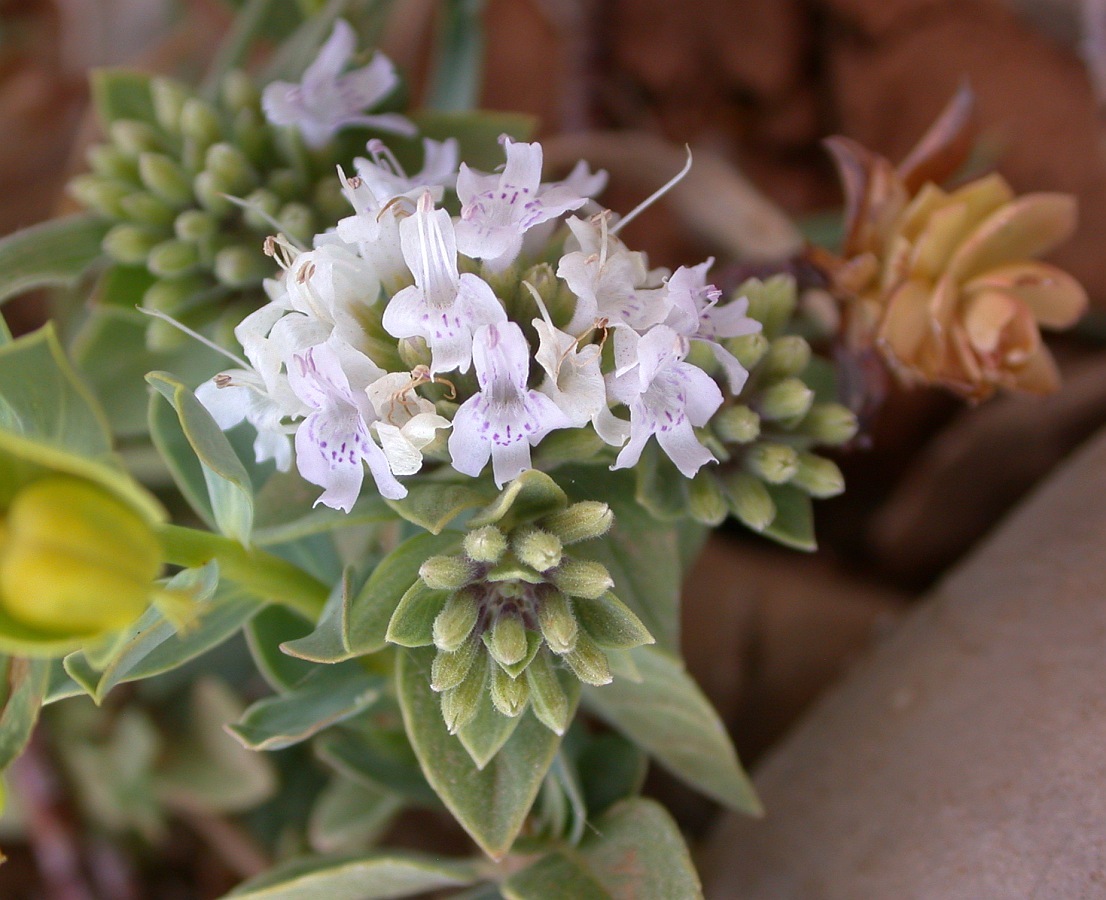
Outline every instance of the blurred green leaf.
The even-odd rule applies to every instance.
[[[280,692],[291,690],[316,668],[311,663],[282,652],[280,645],[286,641],[291,641],[303,637],[312,630],[312,625],[300,615],[282,607],[271,605],[249,621],[245,628],[247,643],[257,668],[272,688]]]
[[[463,511],[484,505],[489,499],[486,495],[465,484],[427,481],[411,483],[408,487],[408,496],[400,500],[386,500],[387,505],[406,520],[433,534],[438,534]]]
[[[50,663],[46,660],[7,657],[0,659],[2,700],[0,704],[0,771],[6,768],[21,752],[30,738],[44,700],[49,681]]]
[[[472,167],[486,171],[493,171],[504,162],[504,152],[498,141],[500,135],[506,134],[516,141],[529,141],[537,129],[537,118],[528,115],[490,111],[458,113],[429,110],[417,110],[409,116],[419,128],[420,135],[441,141],[450,138],[456,139],[460,147],[460,159]]]
[[[70,286],[101,256],[101,241],[109,225],[92,214],[77,214],[52,220],[20,230],[3,238],[0,244],[0,302],[37,288]]]
[[[472,109],[479,98],[482,76],[484,49],[484,30],[482,18],[485,0],[444,0],[439,13],[437,38],[425,104],[428,109],[463,112]]]
[[[365,848],[374,842],[388,828],[397,812],[403,807],[403,800],[392,791],[337,775],[319,795],[308,822],[308,839],[313,849],[320,853],[351,853]]]
[[[90,77],[90,84],[93,104],[100,122],[104,126],[121,119],[155,122],[156,118],[150,89],[151,75],[140,71],[121,68],[101,68],[93,71]]]

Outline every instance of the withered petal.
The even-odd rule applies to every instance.
[[[999,289],[1007,291],[1023,302],[1042,326],[1059,329],[1070,327],[1083,315],[1089,303],[1083,286],[1068,273],[1052,265],[1034,261],[1022,261],[994,268],[973,279],[964,286],[965,295],[971,295],[984,290]]]

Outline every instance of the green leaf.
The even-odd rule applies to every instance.
[[[630,651],[643,676],[640,684],[620,678],[601,688],[587,688],[583,700],[590,710],[639,745],[664,767],[705,794],[736,810],[759,815],[761,808],[751,783],[741,767],[722,721],[677,658],[654,647],[643,647]]]
[[[314,504],[321,489],[307,482],[294,470],[287,472],[274,472],[255,495],[255,518],[253,538],[256,544],[266,546],[300,540],[305,537],[377,522],[394,521],[395,515],[384,499],[374,492],[367,492],[359,498],[349,513]]]
[[[570,857],[567,853],[554,851],[510,878],[499,887],[506,900],[544,900],[555,897],[570,897],[574,900],[615,900],[577,858]]]
[[[312,626],[300,615],[280,606],[269,606],[247,623],[245,632],[248,645],[258,670],[273,689],[281,692],[290,690],[316,668],[311,663],[283,653],[280,644],[303,637],[312,630]]]
[[[78,214],[52,220],[20,230],[0,240],[0,303],[31,290],[46,287],[70,287],[101,254],[101,242],[109,224],[90,214]]]
[[[478,769],[460,742],[448,732],[442,719],[437,695],[430,688],[430,667],[434,652],[422,650],[397,653],[397,689],[405,726],[413,748],[428,781],[458,821],[490,857],[500,859],[509,851],[525,820],[560,744],[560,738],[542,725],[528,710],[512,736],[482,771]]]
[[[247,747],[256,750],[276,750],[303,741],[327,727],[350,717],[368,708],[378,700],[385,685],[383,676],[370,674],[356,661],[316,668],[288,693],[264,699],[253,704],[239,721],[227,728]]]
[[[249,475],[227,438],[208,412],[186,386],[167,373],[153,372],[146,378],[170,403],[177,413],[181,430],[200,463],[207,490],[207,497],[214,522],[222,533],[244,544],[249,543],[253,519],[253,490]],[[152,421],[151,430],[160,450],[161,446]],[[159,422],[157,430],[164,434],[165,422]]]
[[[348,613],[348,632],[346,643],[352,652],[359,655],[377,652],[387,644],[386,636],[390,620],[404,595],[418,579],[419,567],[431,556],[456,552],[461,537],[452,531],[440,534],[420,534],[408,539],[382,560],[351,604]]]
[[[504,152],[498,141],[500,134],[507,134],[516,141],[525,141],[530,139],[537,129],[537,119],[529,115],[491,111],[460,113],[429,110],[419,110],[408,115],[419,128],[421,136],[441,140],[454,137],[460,144],[460,158],[472,167],[490,172],[504,163]]]
[[[353,596],[352,573],[348,568],[329,596],[315,629],[303,637],[285,641],[279,645],[282,652],[298,659],[316,663],[331,664],[351,659],[356,655],[347,643],[349,610]]]
[[[586,806],[593,817],[602,813],[616,802],[640,793],[644,783],[648,767],[648,759],[638,746],[618,733],[609,732],[589,737],[583,747],[574,755]]]
[[[467,886],[479,880],[479,871],[472,863],[443,861],[440,857],[393,851],[330,859],[308,858],[283,864],[241,885],[225,896],[242,900],[381,900],[411,896],[443,888]]]
[[[814,527],[812,502],[810,496],[798,488],[791,485],[765,485],[776,506],[777,512],[771,524],[762,533],[791,548],[811,552],[817,549]]]
[[[47,660],[19,658],[3,658],[2,703],[0,707],[0,772],[4,769],[20,754],[30,738],[44,700],[49,682],[50,664]]]
[[[119,119],[139,120],[152,123],[156,121],[150,88],[151,76],[140,71],[120,68],[102,68],[93,71],[89,77],[93,104],[101,124],[105,126]]]
[[[449,595],[448,591],[432,589],[428,587],[421,581],[417,581],[404,593],[389,622],[385,637],[387,642],[408,648],[428,646],[433,643],[432,630],[433,623],[442,609]]]
[[[506,717],[496,710],[489,693],[485,691],[478,702],[477,711],[473,719],[458,730],[456,735],[478,769],[483,769],[495,756],[512,735],[524,716]],[[483,657],[477,659],[476,665],[483,665]]]
[[[317,755],[334,770],[369,787],[384,787],[399,794],[407,801],[420,806],[441,809],[440,801],[424,777],[402,727],[391,730],[370,724],[365,717],[358,717],[324,733],[313,743]]]
[[[467,485],[453,483],[429,481],[411,483],[408,488],[408,496],[401,500],[386,500],[387,505],[405,519],[433,534],[437,534],[464,510],[487,504],[489,497]]]
[[[511,524],[539,518],[565,508],[569,502],[565,492],[548,474],[535,469],[531,469],[524,472],[507,485],[492,503],[472,517],[469,523],[470,529],[492,524]]]
[[[481,14],[484,6],[484,0],[445,0],[440,13],[433,66],[424,105],[430,109],[461,112],[472,109],[479,97],[482,78],[484,46],[484,32]]]
[[[308,839],[313,849],[320,853],[351,853],[365,848],[382,835],[403,805],[402,799],[391,791],[337,775],[319,795],[308,820]]]

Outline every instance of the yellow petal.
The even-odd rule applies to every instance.
[[[1009,264],[989,270],[971,281],[963,289],[969,296],[981,291],[999,289],[1009,292],[1026,305],[1042,326],[1059,329],[1069,327],[1081,317],[1087,308],[1087,295],[1080,283],[1066,272],[1048,264],[1029,261]]]
[[[897,225],[898,232],[909,240],[915,240],[928,219],[935,211],[944,205],[948,197],[948,193],[938,186],[932,183],[926,183],[911,201],[903,213]]]
[[[1018,310],[1017,301],[1005,293],[998,291],[979,292],[965,304],[963,314],[963,325],[968,338],[973,348],[981,353],[992,353],[998,349],[1003,331],[1016,317]]]
[[[967,208],[970,219],[974,221],[981,221],[1005,205],[1014,200],[1016,196],[1013,190],[1001,175],[994,173],[993,174],[977,179],[961,187],[951,194],[948,202],[962,204]]]
[[[914,245],[909,267],[910,276],[917,278],[935,282],[964,237],[972,222],[967,206],[963,204],[950,204],[934,211],[927,220]]]
[[[1070,195],[1051,193],[1037,193],[1023,196],[992,213],[963,243],[948,265],[948,274],[958,281],[963,282],[997,266],[1043,254],[1067,238],[1074,230],[1076,219],[1076,201]]]
[[[878,338],[895,357],[908,364],[914,360],[922,343],[931,332],[931,319],[929,311],[929,289],[924,283],[910,281],[905,283],[896,290],[889,300]]]

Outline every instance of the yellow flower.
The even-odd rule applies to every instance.
[[[873,344],[902,382],[940,384],[962,395],[980,400],[1000,387],[1047,394],[1060,384],[1056,365],[1041,338],[1039,327],[1066,328],[1085,311],[1088,298],[1077,281],[1059,268],[1034,260],[1064,241],[1075,228],[1076,205],[1072,196],[1038,192],[1018,197],[999,175],[987,175],[949,193],[933,183],[953,171],[964,158],[971,96],[963,91],[899,168],[845,138],[828,141],[846,185],[848,231],[842,260],[825,256],[819,259],[846,305],[845,340],[854,350]]]

